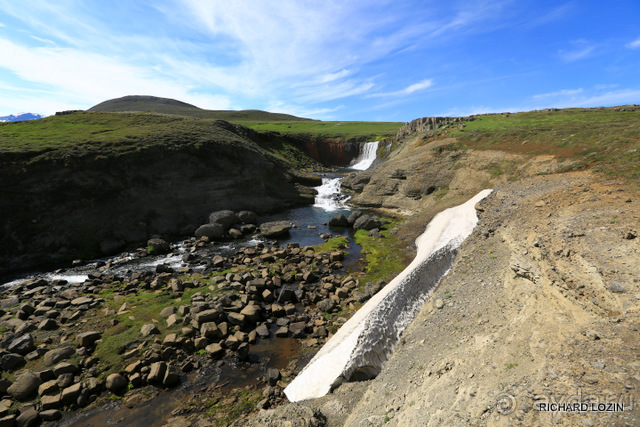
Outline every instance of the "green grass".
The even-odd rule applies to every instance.
[[[509,152],[531,154],[547,154],[574,162],[560,171],[568,171],[589,168],[607,175],[640,182],[640,107],[634,106],[621,107],[632,111],[621,111],[620,107],[581,109],[544,110],[510,114],[495,114],[475,116],[473,121],[464,122],[464,129],[451,129],[446,132],[446,136],[455,137],[460,145],[476,149],[494,149]],[[497,169],[491,173],[497,175]]]
[[[348,238],[344,236],[334,237],[329,239],[325,242],[321,244],[314,246],[314,248],[317,253],[322,252],[333,252],[342,249],[347,248],[348,244]]]
[[[283,134],[308,134],[321,137],[366,140],[377,140],[388,137],[395,136],[397,132],[404,123],[396,122],[368,122],[346,121],[319,121],[305,120],[273,122],[245,120],[236,122],[258,131],[270,131],[279,132]]]
[[[369,236],[369,232],[365,230],[358,230],[355,234],[355,242],[362,247],[362,252],[365,257],[366,263],[364,276],[360,278],[361,286],[383,280],[388,281],[396,275],[406,267],[402,257],[403,252],[400,246],[400,242],[389,232],[400,223],[387,219],[390,223],[384,226],[381,230],[382,238],[377,238]]]

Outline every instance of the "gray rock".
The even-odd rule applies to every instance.
[[[228,231],[229,236],[234,239],[239,239],[243,237],[243,232],[235,228],[230,228]]]
[[[12,385],[7,388],[7,393],[17,400],[23,400],[33,395],[37,392],[38,388],[42,382],[38,375],[37,375],[31,371],[26,371],[26,372],[16,379],[16,380]]]
[[[288,221],[274,221],[270,222],[264,223],[260,225],[260,231],[262,235],[268,238],[274,238],[286,236],[289,234],[289,230],[294,226]]]
[[[64,374],[74,374],[79,371],[78,367],[75,365],[65,362],[59,362],[53,369],[54,374],[57,378],[58,377]]]
[[[44,421],[56,421],[62,418],[62,413],[60,410],[54,409],[50,409],[42,411],[39,414],[40,418]]]
[[[105,385],[107,389],[116,394],[121,392],[125,390],[127,386],[128,382],[125,377],[117,373],[112,373],[107,377]]]
[[[250,304],[241,310],[240,314],[244,315],[245,320],[249,322],[255,323],[262,320],[262,311],[260,306],[254,304]]]
[[[232,225],[238,222],[238,218],[236,214],[232,211],[228,210],[223,210],[221,211],[217,211],[210,214],[209,219],[209,224],[219,224],[224,227],[225,231],[229,229]]]
[[[267,378],[269,385],[274,386],[275,386],[277,382],[281,379],[281,374],[279,370],[274,368],[269,368],[267,374]]]
[[[90,347],[94,345],[96,341],[101,338],[101,333],[96,331],[89,331],[77,335],[76,339],[79,344],[83,347]]]
[[[345,215],[341,213],[329,219],[328,225],[331,227],[349,227],[350,225],[348,219],[344,216]]]
[[[214,343],[206,346],[205,349],[209,355],[212,359],[219,359],[223,357],[225,353],[225,351],[219,343]]]
[[[197,238],[206,237],[210,239],[220,239],[224,237],[226,231],[223,225],[219,224],[203,224],[195,231],[195,235]]]
[[[381,228],[382,222],[378,219],[366,214],[362,215],[354,222],[353,227],[356,230],[363,229],[368,231],[377,228]]]
[[[238,220],[242,223],[245,224],[257,224],[257,216],[254,212],[245,210],[244,211],[240,211],[237,215]]]
[[[8,351],[12,353],[17,353],[21,355],[25,355],[35,349],[33,338],[30,334],[25,334],[17,338],[12,341],[7,348]]]
[[[180,384],[180,374],[179,370],[175,367],[169,365],[167,370],[166,368],[166,372],[163,381],[163,385],[167,387],[174,387]]]
[[[152,255],[165,254],[170,251],[170,247],[169,243],[162,239],[158,238],[152,238],[147,241],[147,252]]]
[[[161,309],[160,316],[163,317],[167,317],[175,313],[176,312],[176,308],[173,306],[168,306],[170,307],[165,307],[162,311]]]
[[[316,304],[316,307],[319,311],[324,312],[329,312],[335,308],[336,304],[332,299],[327,298],[320,301]]]
[[[76,383],[64,389],[61,394],[61,399],[63,404],[75,403],[81,391],[82,385],[81,383]],[[120,375],[118,374],[111,374],[114,375]],[[108,383],[109,376],[107,380]]]
[[[66,359],[75,354],[75,350],[71,347],[60,347],[62,348],[53,349],[48,351],[44,355],[43,359],[46,366],[51,366],[61,361]]]
[[[159,334],[160,332],[156,326],[157,325],[151,324],[145,324],[141,329],[141,334],[146,337],[152,335]]]
[[[163,383],[167,368],[167,363],[160,361],[151,364],[150,370],[147,381],[151,384],[161,384]]]
[[[354,210],[356,211],[352,211],[347,219],[349,225],[352,226],[355,222],[362,214],[362,212],[360,211]]]
[[[41,397],[41,408],[44,410],[51,410],[62,407],[61,393],[55,393],[57,394],[45,395]]]
[[[4,371],[11,371],[25,363],[25,359],[21,355],[14,353],[8,353],[0,357],[0,367]]]
[[[29,427],[37,425],[39,420],[39,414],[35,407],[31,406],[25,409],[22,409],[20,415],[16,419],[16,425],[20,427]]]
[[[266,338],[270,336],[270,332],[268,327],[264,324],[260,324],[255,330],[258,336],[259,336],[262,338]]]

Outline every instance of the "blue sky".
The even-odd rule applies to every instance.
[[[417,117],[528,110],[551,107],[590,107],[640,103],[640,2],[636,0],[574,0],[570,1],[522,0],[467,1],[303,0],[118,0],[104,1],[54,0],[0,1],[0,115],[26,111],[48,114],[67,109],[85,109],[105,100],[133,94],[174,98],[208,109],[260,109],[326,120],[409,121]]]

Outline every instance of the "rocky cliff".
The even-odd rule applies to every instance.
[[[6,153],[1,158],[0,177],[3,187],[0,202],[2,229],[0,240],[0,270],[4,271],[77,257],[86,258],[112,253],[125,247],[143,242],[151,235],[190,235],[210,212],[221,209],[250,209],[262,214],[312,202],[314,195],[310,186],[319,185],[320,179],[296,171],[292,165],[271,153],[269,145],[286,144],[274,137],[262,138],[254,131],[220,122],[226,135],[233,136],[225,139],[188,138],[175,142],[168,135],[156,142],[128,149],[125,153],[103,150],[68,152],[58,155],[56,150],[35,155]],[[291,156],[304,157],[304,153],[292,150],[288,160],[312,163],[309,159],[295,159]],[[271,151],[278,153],[279,145]]]

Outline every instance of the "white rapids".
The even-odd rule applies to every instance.
[[[379,141],[374,141],[372,142],[367,142],[364,146],[361,153],[353,162],[349,167],[350,169],[361,170],[365,170],[369,168],[373,163],[376,159],[376,153],[379,145]]]
[[[474,229],[478,220],[474,207],[481,200],[489,195],[492,190],[484,190],[463,204],[446,210],[436,215],[426,228],[425,232],[416,239],[417,254],[412,263],[354,314],[323,347],[284,391],[288,399],[293,402],[321,397],[343,381],[362,376],[371,378],[379,372],[384,362],[390,357],[401,334],[415,316],[432,290],[451,267],[458,248]]]

